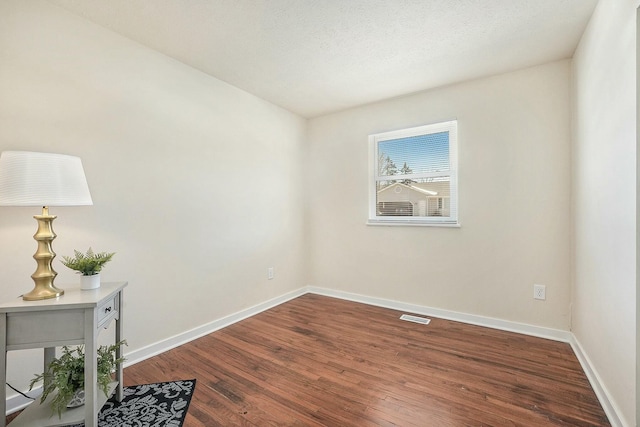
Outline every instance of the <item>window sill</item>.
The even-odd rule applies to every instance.
[[[375,220],[368,220],[365,225],[372,226],[406,226],[429,227],[459,228],[462,226],[458,223],[448,222],[423,222],[417,221],[387,220],[383,221]]]

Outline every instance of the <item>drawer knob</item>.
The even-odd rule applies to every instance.
[[[107,313],[111,311],[112,309],[112,307],[106,307],[104,311],[106,312],[104,313]]]

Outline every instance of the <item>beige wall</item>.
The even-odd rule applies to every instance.
[[[570,61],[562,61],[348,110],[307,121],[39,0],[4,0],[0,2],[0,151],[15,149],[61,152],[81,156],[96,205],[78,208],[51,208],[57,214],[55,251],[62,256],[76,248],[117,251],[116,257],[104,272],[105,280],[127,280],[125,333],[131,352],[277,296],[306,284],[431,307],[564,330],[571,327],[628,424],[633,424],[635,332],[631,326],[635,315],[635,151],[634,92],[629,90],[635,68],[635,0],[602,0],[576,57],[572,84]],[[460,228],[367,226],[368,135],[452,119],[459,120]],[[15,297],[31,287],[30,274],[35,270],[34,208],[0,208],[0,266],[3,298]],[[10,356],[9,381],[23,389],[40,368],[37,351]],[[56,261],[61,287],[78,279]],[[534,282],[548,286],[546,302],[532,299]],[[574,146],[571,156],[571,86],[574,94]],[[266,281],[266,268],[276,267],[276,280]],[[573,205],[576,233],[571,239]],[[574,245],[573,269],[570,246]]]
[[[116,256],[103,272],[105,280],[127,280],[125,334],[130,352],[298,288],[305,284],[301,186],[301,151],[306,121],[255,97],[63,11],[44,1],[1,0],[0,4],[0,151],[16,149],[67,153],[82,157],[94,202],[92,207],[50,209],[58,218],[53,225],[58,235],[53,248],[60,255],[71,254],[73,248],[116,251]],[[2,300],[18,295],[32,288],[35,219],[38,208],[4,208],[0,208],[0,270],[2,274]],[[34,373],[42,370],[33,355],[19,362],[13,354],[9,376],[23,390]],[[55,260],[59,284],[79,282],[77,277]],[[275,267],[275,279],[267,282],[267,267]]]
[[[572,331],[580,343],[626,425],[635,425],[636,307],[636,93],[636,14],[637,0],[601,0],[576,53],[573,66],[574,122],[573,162],[574,260],[573,314]]]
[[[469,82],[357,108],[309,120],[309,161],[310,269],[312,285],[380,298],[565,330],[569,328],[570,282],[570,142],[569,61],[561,61],[511,73]],[[367,226],[368,168],[367,135],[453,119],[458,119],[459,159],[459,204],[461,228]],[[547,301],[533,300],[533,283],[547,285]]]

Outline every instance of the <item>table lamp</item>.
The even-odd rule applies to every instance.
[[[59,297],[65,292],[52,283],[57,275],[51,264],[56,255],[50,246],[57,235],[53,232],[52,223],[56,216],[49,214],[49,206],[80,206],[93,204],[80,158],[61,154],[20,151],[5,151],[0,154],[0,206],[42,206],[42,214],[33,216],[39,224],[34,238],[37,242],[37,250],[33,257],[37,263],[37,269],[31,276],[35,283],[34,289],[22,296],[24,300],[40,300]]]

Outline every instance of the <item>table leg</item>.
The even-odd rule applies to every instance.
[[[98,427],[97,421],[99,408],[97,406],[97,333],[96,329],[97,321],[97,310],[91,309],[85,309],[85,347],[85,427]]]
[[[50,364],[55,358],[55,354],[56,348],[54,347],[47,347],[49,348],[44,348],[44,362],[43,371],[41,372],[46,372]],[[47,386],[49,382],[50,381],[45,378],[43,382],[43,391]]]
[[[123,300],[123,291],[120,291],[118,298],[118,317],[116,318],[115,333],[115,342],[118,343],[123,339],[123,312],[122,308]],[[115,396],[118,401],[122,401],[123,397],[123,367],[121,362],[117,367],[116,370],[115,378],[118,383]],[[116,351],[116,358],[122,357],[123,353],[122,346],[120,346]]]
[[[6,313],[2,313],[0,316],[0,353],[1,351],[0,360],[0,379],[3,392],[0,398],[0,427],[5,427],[6,423],[6,370],[7,366],[6,329]]]

